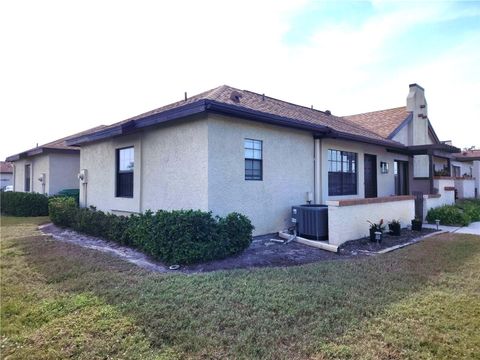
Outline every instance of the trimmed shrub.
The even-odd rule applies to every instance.
[[[3,214],[15,216],[44,216],[48,215],[48,197],[44,195],[37,193],[11,192],[0,192],[0,203],[1,213]]]
[[[235,254],[247,248],[251,244],[252,238],[252,232],[254,228],[249,219],[244,215],[235,212],[229,214],[224,218],[219,218],[219,224],[221,231],[221,237],[227,241],[225,245],[226,256]]]
[[[70,227],[86,234],[111,240],[121,244],[134,247],[168,264],[188,264],[224,258],[233,255],[242,251],[250,245],[252,237],[253,226],[246,216],[236,213],[231,213],[224,218],[218,217],[213,217],[211,213],[198,210],[159,211],[155,212],[147,211],[143,214],[128,217],[109,214],[97,210],[93,207],[79,209],[72,198],[52,198],[49,205],[51,221],[58,225]]]
[[[480,221],[480,200],[472,199],[465,199],[460,201],[455,205],[461,209],[468,215],[472,222],[479,221]]]
[[[53,197],[49,199],[48,204],[49,215],[52,222],[60,226],[67,227],[73,227],[73,225],[76,221],[78,209],[75,202],[74,198],[70,197]]]
[[[427,214],[426,219],[429,222],[433,222],[438,219],[442,225],[459,225],[464,226],[468,225],[471,221],[471,219],[468,214],[458,207],[453,205],[446,205],[439,207],[430,209]]]
[[[78,189],[66,189],[62,190],[55,195],[53,196],[58,197],[73,197],[75,200],[77,205],[79,205],[79,194],[80,190]]]

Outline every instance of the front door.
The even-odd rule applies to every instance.
[[[408,195],[409,191],[408,190],[408,162],[404,161],[400,161],[394,160],[394,168],[395,190],[395,195]]]
[[[376,157],[375,155],[365,154],[364,157],[364,174],[365,194],[365,198],[377,197],[377,176]]]

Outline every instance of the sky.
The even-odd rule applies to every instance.
[[[190,1],[98,0],[68,1],[34,0],[3,1],[0,7],[0,159],[50,141],[103,124],[110,124],[181,99],[185,92],[191,95],[225,84],[322,110],[331,110],[334,115],[345,115],[404,106],[410,83],[417,83],[425,88],[430,120],[441,140],[452,140],[457,147],[480,146],[480,1],[461,2],[323,1],[294,0]]]

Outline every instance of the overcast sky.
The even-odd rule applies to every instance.
[[[0,158],[102,124],[110,124],[183,98],[185,90],[190,95],[225,84],[323,110],[328,109],[337,115],[347,115],[405,105],[409,84],[416,82],[425,88],[429,109],[429,117],[441,140],[452,139],[458,147],[475,145],[480,149],[480,2],[329,2],[292,0],[192,1],[87,1],[28,1],[2,1],[0,12],[0,32],[1,36],[0,77]]]

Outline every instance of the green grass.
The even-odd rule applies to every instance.
[[[37,233],[34,226],[42,220],[2,218],[2,314],[1,325],[2,353],[14,359],[40,358],[196,358],[301,359],[305,358],[430,359],[475,358],[480,351],[480,238],[469,235],[440,235],[401,250],[381,256],[343,261],[332,261],[296,267],[227,271],[194,275],[166,275],[147,272],[120,260],[98,252],[54,241]]]

